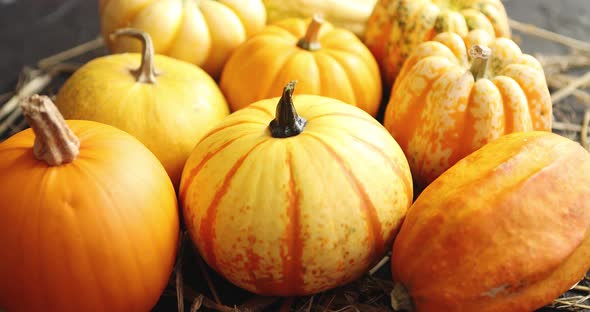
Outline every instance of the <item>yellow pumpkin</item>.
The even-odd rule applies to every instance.
[[[549,92],[541,65],[534,57],[523,53],[514,42],[506,38],[495,39],[482,30],[471,31],[464,40],[455,33],[441,33],[431,41],[420,44],[405,63],[394,85],[390,99],[385,111],[384,124],[403,149],[411,167],[415,182],[424,187],[456,162],[487,143],[507,133],[534,130],[551,131],[552,106]]]
[[[300,93],[318,95],[334,98],[361,108],[373,116],[376,116],[382,97],[381,82],[377,63],[365,45],[350,31],[335,27],[316,16],[312,19],[289,18],[268,26],[262,31],[249,39],[232,54],[223,71],[220,86],[226,96],[232,111],[240,109],[253,102],[267,98],[280,96],[284,85],[292,80],[298,80]]]
[[[259,101],[229,116],[199,142],[188,160],[182,175],[180,198],[187,229],[206,262],[233,283],[252,292],[269,295],[301,295],[319,292],[356,279],[378,261],[390,247],[395,234],[412,200],[413,189],[408,164],[396,142],[376,120],[362,110],[334,99],[312,95],[292,96],[294,83],[289,83],[281,97]]]
[[[106,39],[118,28],[128,27],[142,30],[148,33],[153,39],[156,53],[166,55],[192,63],[201,67],[213,77],[218,78],[224,64],[233,50],[247,38],[262,29],[266,23],[266,12],[262,0],[151,0],[99,0],[99,9],[102,35]],[[142,48],[136,42],[122,38],[112,42],[107,40],[110,50],[117,53],[124,52],[139,52]]]
[[[547,305],[581,279],[590,268],[590,154],[576,142],[549,132],[532,131],[515,133],[504,136],[471,154],[444,173],[424,190],[410,209],[395,241],[392,256],[392,273],[397,285],[394,297],[410,299],[415,312],[473,311],[482,312],[530,312]],[[401,304],[404,300],[394,300]]]
[[[344,1],[338,0],[263,0],[267,13],[267,19],[269,24],[273,23],[286,18],[293,17],[307,18],[311,17],[315,14],[322,14],[323,18],[329,20],[334,26],[346,29],[351,31],[361,38],[364,37],[367,21],[372,12],[377,0],[348,0]]]
[[[367,23],[365,42],[379,63],[383,80],[387,89],[391,87],[404,62],[411,52],[421,43],[430,40],[438,34],[445,32],[453,32],[465,37],[470,30],[481,29],[493,36],[500,37],[510,37],[511,34],[505,9],[500,0],[379,0],[376,5]]]
[[[229,109],[223,95],[212,78],[197,66],[161,55],[154,55],[149,35],[143,32],[131,29],[120,29],[115,33],[120,36],[132,36],[141,40],[144,48],[143,54],[129,53],[104,56],[91,61],[80,68],[69,78],[58,92],[56,104],[66,119],[83,119],[96,121],[115,126],[133,135],[149,148],[163,164],[176,187],[186,159],[201,136],[229,113]]]

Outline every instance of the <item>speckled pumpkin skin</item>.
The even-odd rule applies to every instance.
[[[380,259],[389,248],[406,211],[412,201],[413,193],[410,171],[402,151],[385,129],[372,117],[358,108],[330,98],[310,95],[294,96],[297,113],[308,121],[302,134],[284,139],[272,138],[267,127],[274,118],[278,98],[256,102],[230,115],[201,140],[189,158],[182,175],[180,197],[187,229],[206,262],[231,282],[254,293],[287,296],[311,294],[344,284],[358,278]]]
[[[488,144],[459,162],[427,187],[409,210],[393,247],[392,266],[393,278],[407,288],[417,312],[475,311],[480,312],[530,312],[550,303],[582,278],[590,268],[590,154],[577,143],[553,133],[535,131],[510,134]]]
[[[385,88],[389,89],[396,78],[404,62],[411,52],[421,43],[430,40],[438,34],[445,32],[453,32],[465,37],[470,30],[481,29],[493,36],[500,37],[510,37],[511,33],[508,23],[508,18],[503,5],[500,0],[379,0],[376,5],[367,23],[365,42],[379,63]]]
[[[551,131],[552,104],[542,67],[536,59],[523,53],[514,42],[506,38],[495,39],[480,30],[472,31],[465,39],[453,33],[439,34],[433,41],[422,43],[406,61],[394,86],[384,117],[384,124],[403,149],[410,164],[415,183],[420,186],[425,186],[458,161],[487,143],[507,133],[536,130]],[[469,68],[468,48],[475,44],[481,44],[492,48],[487,75],[476,81]]]

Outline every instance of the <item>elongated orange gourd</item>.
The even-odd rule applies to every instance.
[[[424,312],[476,311],[481,312],[530,312],[550,303],[582,278],[590,268],[590,154],[577,143],[553,133],[535,131],[510,134],[488,144],[459,162],[444,173],[424,190],[410,209],[394,244],[392,256],[393,279],[398,283],[395,293],[396,303],[410,303],[411,311]]]
[[[310,95],[292,96],[294,84],[289,83],[282,97],[259,101],[229,116],[200,141],[189,158],[182,175],[180,194],[185,222],[192,238],[206,262],[234,284],[258,294],[291,296],[315,293],[352,281],[366,272],[390,247],[396,231],[412,200],[412,183],[409,168],[400,148],[383,127],[368,114],[355,107],[330,98]]]
[[[523,54],[514,42],[505,38],[494,39],[483,31],[477,30],[470,33],[464,40],[456,34],[450,33],[440,34],[432,41],[421,44],[407,60],[395,84],[385,113],[384,124],[400,145],[409,161],[415,181],[420,185],[425,186],[463,157],[504,134],[513,132],[537,130],[551,131],[552,108],[550,96],[542,68],[538,61],[530,55]]]
[[[22,104],[23,112],[32,128],[19,132],[0,144],[0,291],[0,310],[15,312],[46,311],[50,312],[81,311],[110,311],[115,312],[150,311],[159,299],[169,279],[175,259],[178,240],[179,223],[175,190],[164,168],[153,154],[132,136],[114,127],[92,121],[76,120],[65,121],[48,97],[34,96]]]
[[[403,64],[412,51],[421,43],[430,40],[440,33],[451,31],[465,37],[470,30],[480,29],[492,36],[509,38],[511,34],[506,13],[501,0],[379,0],[376,5],[368,21],[365,37],[365,42],[380,64],[381,72],[386,88],[390,88],[395,80]]]

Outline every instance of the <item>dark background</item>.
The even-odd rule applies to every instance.
[[[0,94],[14,88],[18,74],[24,65],[33,66],[38,60],[94,38],[99,34],[98,0],[0,0]],[[533,24],[537,26],[585,41],[590,41],[590,1],[586,0],[505,0],[505,5],[510,17],[519,21]],[[523,37],[522,48],[526,53],[543,52],[561,52],[562,47],[536,38]]]

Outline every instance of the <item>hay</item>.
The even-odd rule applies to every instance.
[[[253,311],[348,312],[356,311],[371,312],[393,311],[395,305],[404,306],[405,302],[397,302],[391,298],[398,289],[390,279],[389,264],[389,255],[383,259],[363,277],[345,286],[311,296],[292,298],[269,297],[257,296],[243,291],[225,281],[208,267],[193,248],[187,235],[183,233],[180,240],[178,257],[175,267],[175,272],[162,296],[161,302],[172,302],[176,308],[166,308],[171,310],[185,311],[185,303],[190,303],[189,311],[249,312]],[[552,95],[554,114],[553,131],[571,139],[579,141],[586,149],[590,148],[588,135],[590,120],[590,95],[587,90],[590,86],[590,44],[570,38],[530,25],[511,20],[510,24],[512,29],[522,34],[541,38],[569,47],[570,51],[563,55],[534,54],[543,66]],[[23,68],[19,81],[14,90],[0,95],[0,127],[0,141],[27,127],[18,108],[18,101],[35,93],[53,94],[65,77],[78,68],[80,64],[106,53],[102,39],[98,38],[44,59],[38,62],[36,68]],[[539,311],[590,311],[590,277],[586,276],[583,280],[548,306]],[[71,63],[75,59],[80,59],[80,63]],[[580,71],[587,71],[582,75],[575,75]],[[156,311],[160,311],[164,308],[156,307]]]

